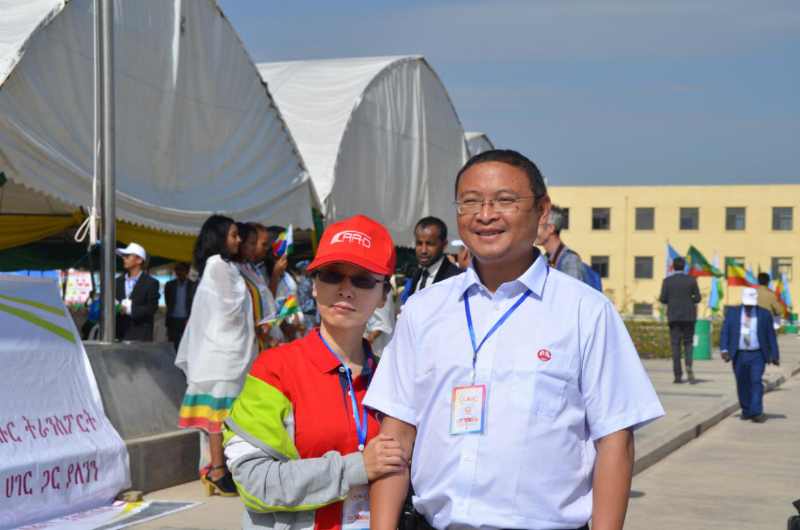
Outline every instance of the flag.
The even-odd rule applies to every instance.
[[[675,272],[673,263],[675,258],[679,258],[682,256],[667,242],[666,254],[665,261],[665,277],[671,276]],[[684,267],[684,271],[685,273],[688,267]]]
[[[280,320],[284,319],[290,315],[300,312],[296,299],[294,295],[289,295],[286,299],[278,312],[278,317]]]
[[[776,295],[779,302],[783,308],[783,313],[781,316],[785,318],[789,318],[789,310],[786,302],[783,296],[784,283],[782,278],[777,278],[775,281],[774,291]]]
[[[293,230],[291,224],[288,229],[281,233],[273,244],[273,250],[275,257],[280,257],[285,254],[289,254],[293,252]]]
[[[747,280],[747,273],[744,267],[738,264],[734,261],[728,258],[726,262],[727,268],[727,277],[729,286],[756,287],[757,283],[754,285]]]
[[[708,306],[711,310],[713,316],[716,314],[720,308],[722,296],[723,298],[722,282],[720,278],[714,277],[712,280],[711,292],[709,297]],[[715,250],[713,262],[713,267],[718,268],[718,257]]]
[[[782,275],[783,290],[782,292],[783,294],[782,299],[789,308],[793,307],[788,287],[788,283],[785,272]]]
[[[689,269],[689,274],[694,277],[698,277],[711,276],[719,277],[724,276],[716,267],[712,266],[696,248],[691,245],[686,257],[686,259]]]
[[[753,285],[758,285],[758,280],[753,270],[752,264],[751,264],[748,271],[746,273],[746,277],[747,281]]]

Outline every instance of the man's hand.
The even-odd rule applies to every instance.
[[[728,352],[721,352],[721,355],[723,359],[726,363],[730,361],[730,357]]]

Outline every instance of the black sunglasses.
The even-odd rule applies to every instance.
[[[386,280],[380,280],[368,275],[346,275],[334,270],[326,269],[321,269],[316,271],[316,278],[327,284],[340,284],[346,277],[350,279],[351,284],[355,287],[360,289],[369,290],[374,289],[376,285],[390,283]]]

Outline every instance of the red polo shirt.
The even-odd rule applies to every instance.
[[[292,404],[295,420],[295,445],[301,459],[320,457],[333,449],[343,455],[358,452],[358,439],[345,368],[322,341],[317,328],[312,330],[303,338],[282,346],[262,352],[253,365],[250,375],[266,382],[281,391]],[[315,530],[340,529],[342,517],[342,502],[337,502],[316,510]],[[368,359],[364,366],[361,374],[352,380],[361,417],[363,413],[362,403],[372,371]],[[368,409],[367,442],[377,435],[380,427],[375,417],[375,411]],[[365,340],[365,349],[369,347]]]

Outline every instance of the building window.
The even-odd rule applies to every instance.
[[[728,207],[726,210],[726,230],[731,231],[745,231],[745,208],[741,207]]]
[[[633,303],[633,311],[634,315],[647,316],[653,316],[653,304],[647,303]]]
[[[610,208],[592,208],[592,230],[610,230]]]
[[[792,282],[792,257],[773,257],[771,261],[771,271],[773,279],[780,278],[785,274],[787,281]]]
[[[727,278],[729,274],[728,267],[728,262],[730,261],[742,267],[745,267],[745,257],[736,257],[726,256],[724,264],[725,268],[725,277]]]
[[[637,279],[653,279],[653,257],[635,257],[635,266],[634,277]]]
[[[609,274],[609,256],[591,256],[591,267],[599,274],[601,278],[608,278]]]
[[[699,230],[699,208],[688,207],[686,208],[680,208],[680,230]]]
[[[570,229],[569,228],[569,208],[562,208],[563,210],[564,217],[562,230]]]
[[[777,231],[789,231],[793,230],[793,207],[773,207],[772,230]]]
[[[635,222],[636,230],[654,230],[654,208],[636,208],[636,213],[635,211],[636,218]]]

